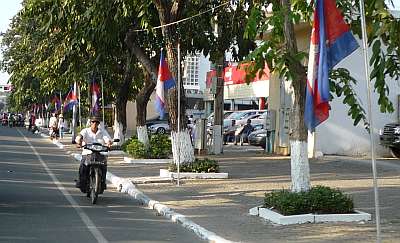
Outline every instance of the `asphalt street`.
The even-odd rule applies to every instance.
[[[126,194],[122,194],[112,189],[108,189],[105,193],[99,197],[98,204],[92,205],[87,197],[74,187],[74,180],[77,176],[78,164],[62,150],[50,143],[45,138],[29,133],[25,128],[14,128],[0,127],[0,242],[158,242],[202,242],[196,235],[164,218],[157,215],[152,211],[140,205]]]

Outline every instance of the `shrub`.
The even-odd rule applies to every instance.
[[[354,204],[352,199],[338,190],[323,186],[315,186],[307,192],[292,192],[288,190],[281,190],[265,194],[264,203],[264,207],[269,208],[273,208],[275,209],[284,215],[291,215],[313,213],[322,213],[326,214],[343,213],[354,213]]]
[[[135,158],[147,158],[147,152],[143,143],[138,140],[139,139],[133,138],[130,143],[126,146],[127,153]]]
[[[206,158],[204,159],[194,159],[196,160],[192,163],[182,164],[180,166],[180,172],[186,172],[205,173],[215,173],[219,172],[219,166],[217,161],[210,159]],[[172,172],[177,172],[177,165],[174,163],[170,163],[168,167],[168,170]]]
[[[168,157],[172,152],[172,148],[171,141],[167,135],[163,134],[155,134],[151,135],[149,143],[150,143],[149,153],[149,157],[151,158],[155,158],[159,159],[168,158]]]
[[[137,137],[133,136],[132,137],[126,140],[125,141],[121,146],[121,149],[125,152],[127,152],[127,145],[130,144],[133,139],[137,139],[135,138]]]

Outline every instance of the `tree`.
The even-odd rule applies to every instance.
[[[294,101],[291,116],[291,128],[290,139],[291,151],[292,191],[309,191],[310,183],[309,164],[307,156],[307,132],[304,122],[304,113],[306,70],[303,65],[306,54],[298,51],[293,26],[301,21],[311,22],[313,3],[309,4],[305,1],[291,0],[267,0],[259,1],[254,5],[249,23],[245,36],[250,39],[268,32],[269,36],[254,52],[249,55],[249,59],[255,61],[257,67],[249,74],[254,76],[257,71],[262,69],[266,61],[272,73],[276,72],[281,77],[291,81],[294,92]],[[389,91],[385,82],[385,75],[398,78],[400,68],[398,47],[399,35],[392,31],[399,27],[399,22],[388,11],[384,0],[366,1],[369,44],[373,46],[373,54],[370,60],[374,67],[370,78],[375,81],[375,89],[379,95],[378,103],[382,112],[389,112],[393,111],[392,105],[386,96]],[[331,86],[331,92],[338,96],[345,95],[344,101],[349,107],[349,114],[354,120],[356,126],[362,119],[368,129],[368,124],[364,110],[359,103],[356,95],[351,86],[357,82],[351,76],[349,71],[344,69],[331,70],[330,80]],[[353,13],[358,10],[359,2],[355,1],[337,1],[339,6],[343,11],[352,28],[353,32],[360,34],[360,17],[354,18]],[[384,53],[380,48],[382,40],[388,47],[388,52]],[[265,11],[271,7],[273,11]]]
[[[123,135],[126,130],[126,102],[133,97],[142,84],[138,79],[134,83],[133,75],[139,68],[135,63],[131,53],[127,52],[124,43],[124,35],[135,13],[133,4],[126,4],[122,1],[94,1],[70,1],[66,2],[61,0],[41,2],[28,0],[23,3],[23,8],[16,18],[15,25],[7,32],[4,44],[6,48],[5,62],[3,62],[3,68],[11,73],[11,81],[16,88],[22,87],[25,76],[30,75],[40,80],[41,86],[48,95],[55,91],[68,89],[73,80],[88,80],[95,77],[98,81],[102,78],[109,82],[105,82],[105,94],[109,101],[112,96],[116,100],[117,112],[116,120],[119,133],[117,136],[123,140]],[[83,81],[81,85],[84,91],[88,89],[88,82]],[[105,12],[109,13],[104,17]]]

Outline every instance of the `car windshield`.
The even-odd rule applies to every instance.
[[[242,112],[233,112],[232,114],[227,117],[227,119],[235,119],[233,120],[241,119],[241,117],[245,114]]]
[[[234,111],[225,111],[224,115],[224,119],[228,118],[233,112]]]

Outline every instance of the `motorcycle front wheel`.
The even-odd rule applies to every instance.
[[[98,198],[99,190],[100,192],[100,187],[101,179],[100,172],[99,168],[95,167],[92,172],[90,176],[90,194],[91,202],[92,204],[96,204]]]

